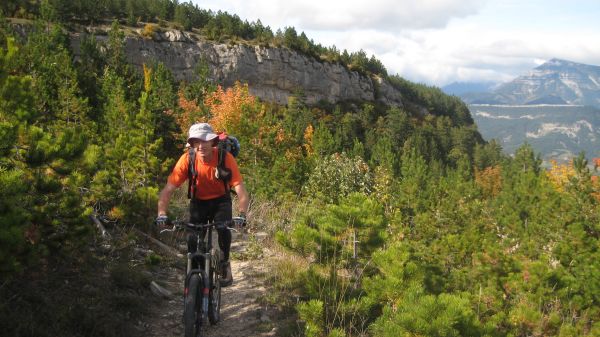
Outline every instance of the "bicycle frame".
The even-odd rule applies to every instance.
[[[167,231],[173,232],[178,229],[184,229],[195,234],[197,251],[193,253],[188,252],[184,295],[184,323],[186,336],[197,336],[202,326],[207,319],[212,325],[220,321],[220,309],[221,287],[220,283],[221,265],[223,254],[218,245],[213,248],[213,228],[232,230],[228,225],[237,224],[235,218],[229,221],[221,222],[211,222],[204,224],[197,224],[176,222],[171,229],[162,229],[161,233]],[[204,236],[199,235],[204,231]]]
[[[213,228],[219,225],[221,223],[206,223],[208,224],[199,225],[187,224],[186,229],[192,231],[196,237],[196,241],[197,251],[194,253],[187,252],[187,262],[185,286],[185,291],[184,295],[187,295],[190,277],[194,274],[200,274],[203,280],[202,299],[202,307],[203,319],[206,318],[208,311],[209,292],[211,287],[209,275],[212,255],[211,251],[213,247]],[[201,229],[206,229],[206,244],[200,244],[204,243],[205,239],[200,237],[200,233]],[[198,262],[198,266],[203,265],[203,268],[192,269],[194,260]]]

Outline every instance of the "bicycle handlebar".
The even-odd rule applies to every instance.
[[[189,223],[181,221],[174,221],[170,223],[174,226],[171,228],[167,228],[160,230],[160,234],[167,232],[173,232],[177,230],[181,230],[185,229],[189,230],[198,231],[212,227],[214,227],[217,229],[228,229],[234,231],[238,231],[234,228],[228,226],[232,224],[236,226],[239,224],[237,217],[231,220],[216,222],[212,222],[200,224]]]

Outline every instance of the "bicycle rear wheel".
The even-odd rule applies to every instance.
[[[184,301],[184,315],[185,337],[196,337],[200,336],[200,331],[202,324],[202,289],[203,285],[202,278],[197,273],[190,276],[188,287],[185,292]]]
[[[220,270],[221,266],[222,254],[220,250],[214,249],[212,253],[211,269],[209,273],[210,284],[209,297],[209,303],[208,314],[209,322],[213,325],[220,321],[221,288],[220,281],[221,275],[220,277],[221,271]]]

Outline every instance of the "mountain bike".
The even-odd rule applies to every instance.
[[[213,246],[213,228],[233,230],[229,225],[238,225],[239,218],[235,218],[230,221],[220,222],[211,222],[203,224],[184,223],[177,221],[173,221],[173,228],[160,230],[160,233],[167,232],[173,232],[177,230],[185,230],[193,233],[197,241],[197,251],[193,253],[188,252],[185,284],[184,291],[184,312],[183,317],[185,337],[201,337],[201,329],[204,322],[208,321],[212,325],[217,324],[220,320],[221,296],[221,289],[220,280],[222,276],[221,263],[224,257],[218,245]],[[206,230],[204,237],[199,234]]]

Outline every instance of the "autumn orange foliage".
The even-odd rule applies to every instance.
[[[178,107],[177,111],[169,110],[165,111],[165,114],[172,116],[182,132],[174,131],[174,137],[179,138],[183,140],[187,139],[187,131],[190,126],[195,123],[204,120],[206,115],[201,106],[196,103],[194,99],[188,100],[185,96],[184,88],[183,88],[178,91]]]
[[[480,187],[483,191],[484,195],[493,197],[497,195],[501,191],[502,183],[501,166],[491,166],[493,167],[488,167],[483,170],[475,170],[475,181]]]
[[[237,82],[234,87],[223,90],[222,86],[217,86],[217,90],[210,94],[205,98],[204,103],[209,109],[211,113],[211,117],[209,122],[216,131],[237,130],[240,124],[243,106],[252,106],[256,101],[255,97],[249,94],[248,85]]]
[[[203,119],[204,115],[202,108],[198,105],[194,99],[189,100],[186,98],[183,90],[178,91],[178,104],[181,110],[181,112],[176,120],[178,124],[182,129],[182,130],[186,130],[190,125]]]
[[[313,127],[310,123],[306,128],[304,134],[303,139],[304,137],[304,144],[303,146],[305,151],[307,155],[312,155],[313,153],[313,147],[312,143],[313,141],[314,129]]]

